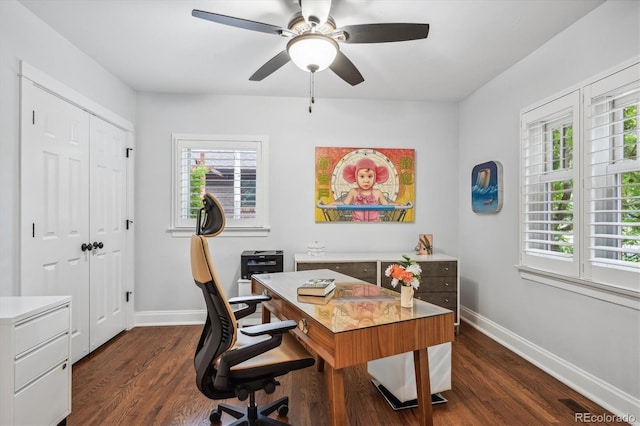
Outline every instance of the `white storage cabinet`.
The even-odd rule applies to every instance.
[[[22,297],[0,297],[0,397],[0,425],[56,425],[65,422],[71,411],[71,296],[24,296]]]

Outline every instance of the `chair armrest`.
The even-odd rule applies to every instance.
[[[267,334],[272,335],[279,334],[283,334],[296,327],[297,323],[293,320],[287,320],[278,322],[268,323],[247,327],[239,329],[242,333],[249,336],[254,337]]]
[[[267,295],[252,295],[250,296],[240,296],[229,298],[228,301],[229,304],[238,304],[242,303],[249,304],[257,304],[263,301],[271,300],[271,297]]]
[[[270,300],[272,298],[267,295],[253,295],[249,296],[239,296],[228,299],[229,304],[245,304],[248,306],[234,311],[234,315],[236,320],[238,320],[248,316],[256,312],[257,306],[261,302]]]

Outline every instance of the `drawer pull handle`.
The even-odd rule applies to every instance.
[[[67,363],[64,363],[62,366],[62,370],[65,370],[67,367]]]
[[[449,271],[449,267],[445,267],[444,269],[445,271]]]
[[[450,285],[448,284],[450,283],[446,282],[443,284],[447,287]]]
[[[447,298],[444,299],[445,302],[449,302],[449,299]]]
[[[308,323],[306,319],[307,318],[301,318],[298,323],[298,327],[305,335],[308,334]]]

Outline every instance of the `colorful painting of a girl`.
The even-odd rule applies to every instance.
[[[315,217],[317,222],[412,222],[414,216],[413,209],[415,178],[415,150],[399,148],[378,148],[316,147],[315,206]]]
[[[370,158],[362,158],[353,165],[346,166],[343,171],[343,177],[348,183],[356,183],[357,187],[351,188],[342,202],[337,202],[334,204],[373,205],[388,205],[389,203],[379,189],[374,188],[374,184],[380,184],[386,182],[389,176],[387,168],[383,166],[377,166]],[[353,210],[353,221],[380,221],[380,212],[373,210]]]

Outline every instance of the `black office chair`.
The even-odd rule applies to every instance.
[[[261,424],[282,425],[286,424],[267,416],[276,410],[282,417],[288,413],[288,397],[284,397],[258,410],[255,399],[255,391],[262,390],[272,394],[279,383],[276,378],[291,371],[313,366],[315,360],[288,331],[296,327],[295,321],[284,321],[239,328],[236,321],[256,311],[256,305],[271,298],[264,295],[226,298],[218,280],[211,258],[207,238],[214,237],[223,231],[225,223],[224,212],[217,199],[210,194],[206,194],[203,201],[204,206],[198,214],[197,233],[191,240],[191,263],[193,278],[202,291],[207,306],[207,318],[194,357],[197,386],[204,395],[215,400],[237,397],[241,402],[249,398],[249,404],[246,411],[241,411],[230,405],[221,403],[209,414],[212,424],[220,421],[223,411],[238,419],[233,425],[257,425]],[[244,308],[233,311],[230,305],[247,304]]]

